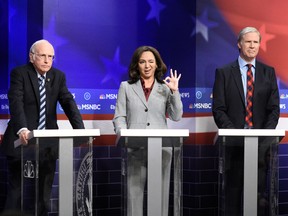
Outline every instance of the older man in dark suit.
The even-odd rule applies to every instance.
[[[74,129],[84,129],[82,118],[72,95],[67,89],[65,74],[52,66],[54,58],[54,47],[46,40],[38,40],[31,46],[29,54],[30,63],[13,69],[10,76],[10,88],[8,92],[9,104],[11,118],[6,129],[1,146],[2,150],[7,156],[8,169],[10,174],[9,183],[9,190],[6,205],[6,209],[16,211],[20,210],[21,186],[21,171],[20,152],[21,148],[14,148],[14,141],[19,138],[22,145],[28,145],[28,136],[31,130],[39,129],[40,115],[40,96],[39,79],[41,76],[45,79],[43,84],[46,96],[46,102],[44,111],[46,119],[43,124],[43,129],[58,129],[56,107],[57,109],[57,102],[59,102]],[[50,194],[53,181],[56,162],[58,155],[57,147],[57,143],[44,143],[45,147],[40,147],[39,188],[39,210],[38,215],[46,215],[49,208]]]
[[[280,112],[279,105],[279,94],[275,72],[274,68],[257,61],[256,57],[259,51],[261,39],[261,35],[257,29],[253,27],[246,27],[239,32],[238,41],[239,56],[237,60],[221,68],[217,68],[213,90],[213,114],[215,122],[219,128],[234,129],[242,129],[247,128],[254,129],[273,129],[277,126]],[[243,147],[237,146],[238,142],[234,139],[233,147],[227,147],[226,154],[226,162],[231,165],[227,171],[227,186],[226,201],[226,215],[232,216],[237,215],[241,215],[241,191],[238,190],[243,181],[243,151]],[[259,143],[259,181],[258,192],[261,193],[265,183],[262,178],[264,170],[260,169],[260,164],[264,164],[265,156],[270,146],[263,143]],[[258,215],[263,212],[259,207]],[[251,95],[248,94],[251,89]]]

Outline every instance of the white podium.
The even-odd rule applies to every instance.
[[[122,129],[118,137],[122,146],[127,150],[127,148],[132,148],[138,145],[144,145],[144,148],[147,148],[147,210],[147,215],[149,216],[162,215],[161,203],[162,199],[162,147],[172,147],[173,151],[174,160],[174,201],[173,206],[174,210],[174,216],[183,216],[182,209],[182,151],[183,137],[189,137],[189,129]],[[124,215],[128,214],[125,209],[128,207],[124,204]],[[126,177],[126,170],[122,170],[122,174]],[[123,159],[125,161],[125,155]]]
[[[244,171],[242,209],[243,216],[257,216],[257,211],[259,211],[259,205],[258,178],[258,142],[260,145],[266,142],[268,146],[269,152],[267,150],[267,160],[270,168],[268,176],[267,186],[270,191],[268,191],[269,196],[267,205],[269,205],[265,212],[269,211],[269,216],[278,215],[278,144],[285,135],[285,130],[261,129],[218,129],[218,138],[222,137],[222,141],[219,147],[219,211],[219,215],[223,215],[230,216],[224,211],[225,207],[225,197],[223,200],[223,193],[226,189],[226,184],[230,182],[225,182],[226,169],[225,160],[225,148],[228,146],[232,146],[236,143],[234,139],[242,139],[244,150]],[[263,140],[259,142],[260,138]],[[234,193],[231,190],[230,193]]]
[[[50,130],[46,130],[35,130],[31,132],[29,142],[27,146],[22,145],[21,149],[22,165],[22,181],[21,206],[22,212],[27,212],[33,215],[37,215],[38,210],[39,188],[39,173],[42,173],[39,169],[39,162],[43,161],[41,150],[42,144],[50,151],[56,152],[59,165],[58,172],[55,176],[59,186],[56,196],[59,195],[58,204],[53,206],[58,206],[58,211],[60,216],[75,215],[92,215],[92,188],[93,174],[92,165],[93,157],[92,152],[93,142],[93,138],[101,135],[99,129],[80,129]]]

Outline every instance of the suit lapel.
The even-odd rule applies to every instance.
[[[50,106],[50,101],[51,97],[49,96],[53,95],[51,93],[51,88],[54,78],[54,74],[52,69],[50,69],[46,74],[46,81],[45,85],[46,91],[46,109],[48,113],[49,111]]]
[[[242,99],[243,103],[245,103],[245,99],[244,94],[243,85],[242,81],[241,74],[239,67],[238,61],[236,61],[232,66],[232,73],[233,73],[232,77],[233,77],[240,94],[241,98],[241,101]]]
[[[143,104],[147,107],[148,107],[146,99],[144,93],[141,83],[141,82],[139,79],[135,84],[131,85],[131,86],[133,90],[140,99]]]
[[[30,80],[32,84],[34,95],[35,95],[38,106],[40,105],[40,100],[39,85],[37,73],[34,69],[32,65],[32,68],[28,70],[28,74],[30,78]]]
[[[149,103],[149,99],[152,98],[152,100],[154,100],[153,97],[158,94],[156,93],[159,92],[157,93],[162,92],[162,85],[158,82],[157,82],[156,78],[154,84],[154,85],[148,100],[148,104]]]
[[[263,81],[262,79],[263,77],[263,73],[264,69],[263,66],[256,61],[255,68],[255,72],[254,91],[253,95],[257,94],[257,90],[259,89],[257,87],[259,84],[260,86]],[[257,72],[260,71],[262,72]]]

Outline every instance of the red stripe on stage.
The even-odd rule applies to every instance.
[[[201,145],[212,145],[214,144],[214,140],[216,133],[217,132],[208,132],[206,133],[190,133],[188,138],[184,138],[184,145],[196,145],[194,144]]]
[[[98,146],[116,146],[116,140],[117,136],[115,135],[102,135],[100,136],[95,138],[93,142],[93,145]]]
[[[83,120],[112,120],[114,116],[114,114],[81,114]],[[65,114],[58,114],[57,117],[58,120],[68,120],[68,119]]]
[[[184,144],[187,145],[213,145],[214,139],[216,132],[204,132],[200,133],[190,133],[189,137],[185,138],[184,140]],[[100,135],[102,136],[96,138],[94,142],[94,145],[99,146],[113,146],[115,145],[116,135],[112,134],[108,134],[110,135]],[[82,114],[83,121],[84,120],[108,120],[108,121],[113,119],[114,114]],[[211,116],[211,113],[184,113],[183,116],[184,118],[203,117],[207,116],[207,117]],[[288,142],[288,131],[286,131],[285,137],[281,140],[281,144],[285,143],[286,145]],[[57,116],[58,120],[68,120],[65,114],[58,114]],[[10,116],[9,114],[0,114],[0,119],[5,119],[9,120]],[[281,114],[282,119],[283,118],[288,118],[288,114]],[[4,136],[0,134],[1,139],[0,140],[0,144],[2,139],[2,137]]]
[[[208,133],[190,133],[189,136],[190,137],[184,138],[184,145],[212,145],[214,144],[214,140],[216,133],[217,132],[212,132]],[[93,145],[96,146],[115,146],[116,144],[116,135],[102,135],[100,136],[95,138],[93,142]],[[280,144],[287,144],[288,142],[288,131],[286,131],[285,136],[281,141]],[[0,140],[0,145],[3,137],[3,135],[0,135],[1,139]]]
[[[189,136],[190,137],[184,138],[184,145],[196,145],[194,144],[201,145],[212,145],[213,143],[214,138],[216,134],[216,132],[213,132],[209,133],[190,133]],[[112,146],[116,145],[116,135],[102,135],[99,137],[95,138],[93,144],[97,146]]]

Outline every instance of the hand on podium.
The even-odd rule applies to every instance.
[[[19,135],[19,139],[15,140],[14,142],[14,146],[15,148],[21,145],[28,145],[28,141],[31,139],[32,135],[31,131],[27,129],[25,129],[19,132],[21,133],[17,134]]]

